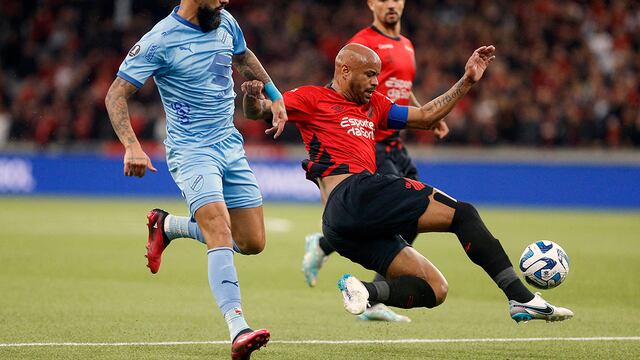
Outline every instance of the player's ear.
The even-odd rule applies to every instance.
[[[343,78],[344,79],[346,80],[350,78],[351,74],[351,70],[350,67],[345,64],[341,66],[341,74]]]
[[[367,4],[370,10],[370,11],[374,11],[374,6],[373,8],[374,2],[376,0],[367,0]]]

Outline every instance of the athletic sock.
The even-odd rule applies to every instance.
[[[219,308],[227,323],[231,340],[233,341],[242,330],[249,328],[243,316],[241,308],[241,300],[239,284],[236,271],[233,260],[234,251],[228,247],[220,247],[208,250],[207,254],[208,262],[208,276],[210,287]]]
[[[533,299],[534,295],[525,287],[517,276],[509,259],[501,244],[490,232],[486,227],[475,208],[470,204],[458,201],[455,205],[455,213],[449,231],[456,234],[468,257],[476,264],[482,267],[486,273],[490,276],[506,295],[508,299],[522,302],[526,302]]]
[[[501,272],[495,277],[493,279],[496,284],[501,288],[509,300],[514,300],[518,302],[525,303],[533,299],[534,295],[531,293],[517,276],[513,267],[509,267]]]
[[[405,309],[417,307],[425,307],[430,308],[435,307],[436,303],[435,293],[429,284],[424,280],[420,278],[412,276],[403,276],[390,280],[370,282],[362,282],[369,293],[369,301]]]
[[[176,238],[189,238],[194,239],[202,243],[206,243],[203,235],[199,227],[196,222],[191,220],[189,217],[177,216],[169,214],[165,219],[164,224],[164,231],[168,239],[172,240]]]
[[[325,254],[325,255],[329,255],[335,251],[334,249],[325,238],[324,236],[323,236],[319,238],[319,245],[322,250]]]
[[[169,214],[165,219],[164,224],[164,231],[167,237],[170,241],[176,238],[187,238],[194,239],[204,244],[206,244],[204,236],[197,223],[198,222],[192,221],[189,217],[177,216]],[[233,250],[238,253],[242,253],[242,252],[233,240]]]
[[[375,273],[374,280],[373,278],[372,284],[376,284],[377,282],[381,282],[385,284],[386,284],[386,279],[381,275],[377,273]],[[373,306],[380,302],[379,301],[373,300],[370,299],[369,304],[370,302],[370,306]],[[388,290],[388,286],[387,284],[387,288]]]

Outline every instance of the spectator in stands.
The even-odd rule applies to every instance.
[[[472,44],[493,43],[502,50],[485,85],[470,95],[474,101],[463,102],[449,117],[451,133],[443,142],[461,145],[520,145],[554,147],[594,146],[609,147],[640,147],[640,19],[640,4],[632,1],[613,0],[606,3],[598,0],[557,2],[548,0],[473,2],[454,0],[422,0],[417,6],[426,10],[407,14],[403,17],[403,29],[421,51],[416,54],[417,66],[426,70],[416,77],[415,90],[419,98],[432,98],[457,78]],[[41,143],[71,143],[113,140],[102,101],[108,86],[108,77],[118,68],[119,60],[148,27],[171,11],[174,1],[132,1],[133,11],[116,7],[114,2],[69,2],[29,0],[0,3],[0,90],[11,118],[10,141],[24,140]],[[244,30],[246,38],[284,90],[301,83],[322,85],[327,82],[335,53],[354,31],[367,25],[360,13],[360,4],[349,1],[275,0],[271,1],[237,0],[230,5]],[[157,123],[162,121],[157,111],[159,100],[152,85],[140,91],[149,95],[138,99],[140,137],[146,141],[158,141]],[[239,120],[238,125],[249,143],[265,141],[260,123]],[[428,144],[435,139],[424,135],[412,135],[408,140]],[[297,139],[297,133],[290,130],[282,139]],[[280,35],[273,38],[266,29]]]

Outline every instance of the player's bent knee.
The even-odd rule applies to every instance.
[[[453,228],[459,227],[463,223],[468,222],[472,222],[476,223],[481,221],[480,215],[477,210],[472,204],[464,202],[458,202],[456,205],[456,209],[453,220],[451,226]]]
[[[236,243],[240,249],[243,254],[248,255],[255,255],[261,253],[264,249],[266,245],[266,240],[264,234],[258,234],[247,238],[239,239],[235,239]]]
[[[435,303],[434,307],[437,306],[441,305],[446,299],[448,292],[448,285],[447,281],[443,279],[445,281],[440,281],[436,284],[432,284],[431,286],[435,295]]]

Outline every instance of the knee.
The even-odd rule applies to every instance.
[[[435,297],[435,306],[433,307],[441,305],[446,299],[448,292],[448,284],[446,280],[447,279],[442,278],[442,279],[438,281],[434,284],[430,284],[433,290]]]
[[[248,255],[255,255],[261,253],[264,249],[266,245],[266,241],[264,233],[256,234],[249,237],[246,237],[242,239],[235,239],[236,243],[243,254]]]
[[[473,222],[477,222],[480,218],[480,216],[476,208],[472,204],[464,202],[458,202],[456,205],[456,209],[450,227],[451,232],[456,233],[464,224],[468,224]]]
[[[457,203],[456,214],[457,216],[465,218],[472,218],[479,217],[479,214],[477,210],[472,204],[464,202],[459,202]]]

